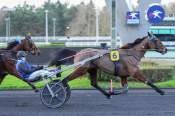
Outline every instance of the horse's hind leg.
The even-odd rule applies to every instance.
[[[4,79],[7,74],[8,73],[5,73],[1,72],[0,77],[0,85],[2,83]]]
[[[142,72],[138,70],[134,75],[133,77],[138,80],[150,86],[151,87],[161,95],[164,95],[165,94],[164,91],[163,91],[156,86],[151,82],[146,80],[144,77],[145,76],[141,73]]]
[[[88,72],[90,76],[91,85],[101,92],[108,98],[110,98],[111,95],[104,90],[100,87],[98,86],[97,81],[97,69],[92,69],[88,70]]]
[[[81,67],[77,69],[72,73],[68,76],[62,80],[62,83],[66,85],[69,81],[73,80],[85,74],[86,74],[87,70],[87,68],[86,68]]]

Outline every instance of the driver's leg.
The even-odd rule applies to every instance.
[[[32,81],[36,81],[41,79],[42,75],[44,75],[46,72],[46,70],[40,70],[36,71],[31,74],[30,75],[27,80]],[[47,72],[48,72],[48,71],[47,70]]]

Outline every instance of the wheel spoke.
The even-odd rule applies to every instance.
[[[63,89],[58,89],[58,90],[54,92],[54,96],[57,92],[58,93]]]
[[[58,99],[61,97],[57,97],[55,98],[59,101],[62,101],[62,99]]]
[[[51,104],[53,100],[53,98],[52,96],[49,102],[49,104]]]
[[[43,94],[43,96],[51,96],[51,94]]]
[[[54,87],[60,84],[56,83],[53,83],[50,85],[52,89]]]

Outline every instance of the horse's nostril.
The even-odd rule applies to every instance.
[[[166,54],[168,50],[167,48],[164,48],[162,51],[163,54]]]

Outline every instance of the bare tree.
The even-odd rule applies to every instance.
[[[167,16],[175,16],[175,3],[169,3],[168,5],[164,6],[166,13]]]
[[[0,34],[5,36],[5,17],[7,13],[8,12],[4,12],[2,7],[0,10],[0,28],[1,26],[0,31],[1,32],[3,32]],[[4,6],[4,8],[5,8],[5,7]]]
[[[99,23],[100,21],[100,26],[99,27],[100,31],[100,35],[103,36],[109,36],[110,34],[110,15],[109,11],[107,7],[104,7],[100,13],[100,14],[99,18],[100,16],[99,20],[100,19]]]
[[[94,36],[95,34],[95,9],[94,5],[92,1],[89,1],[91,2],[87,5],[84,4],[84,2],[82,2],[77,6],[77,10],[78,9],[75,17],[69,25],[71,28],[68,33],[70,34],[68,35],[77,36]]]

